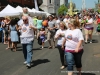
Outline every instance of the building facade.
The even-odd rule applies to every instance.
[[[1,9],[8,5],[9,4],[13,6],[14,7],[18,6],[19,5],[23,7],[27,6],[27,7],[31,8],[35,7],[34,0],[0,0],[0,7]],[[38,5],[39,7],[42,3],[42,0],[37,0]]]
[[[63,4],[67,6],[68,4],[68,0],[60,0],[60,5],[64,5]]]
[[[46,12],[53,14],[57,14],[58,10],[58,9],[60,6],[60,0],[43,0],[43,2],[41,6],[39,7]]]

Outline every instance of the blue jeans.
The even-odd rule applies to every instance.
[[[24,58],[27,63],[27,64],[31,64],[33,52],[32,48],[33,50],[33,41],[29,42],[31,43],[26,44],[22,44],[23,50]]]
[[[67,68],[68,71],[73,71],[73,67],[75,63],[76,67],[77,68],[81,68],[82,66],[81,60],[83,52],[83,50],[77,53],[75,53],[65,52],[67,64],[68,65]]]

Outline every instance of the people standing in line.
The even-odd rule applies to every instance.
[[[13,19],[11,20],[10,29],[10,35],[12,44],[12,48],[11,49],[14,51],[18,50],[17,49],[17,42],[19,41],[18,30],[18,26],[15,19]],[[13,49],[14,49],[15,50],[13,50]]]
[[[68,29],[65,33],[65,37],[63,41],[62,47],[65,51],[66,58],[67,64],[68,75],[73,75],[74,64],[75,66],[76,64],[76,68],[79,73],[77,74],[80,75],[81,75],[82,61],[81,60],[83,52],[83,48],[82,44],[84,39],[83,36],[82,31],[81,33],[80,29],[77,29],[77,27],[75,23],[77,23],[75,21],[77,20],[70,20],[69,24],[68,25],[70,29]],[[65,45],[65,50],[64,48]]]
[[[23,63],[27,65],[27,67],[31,67],[31,65],[33,50],[31,49],[33,49],[34,35],[34,30],[37,30],[37,28],[30,24],[29,21],[28,16],[23,16],[22,18],[24,23],[17,29],[20,29],[21,31],[21,35],[20,35],[22,47],[23,49],[23,51],[25,62]]]
[[[53,16],[51,14],[49,17],[48,25],[47,30],[48,28],[47,39],[48,41],[50,46],[48,47],[49,49],[54,48],[55,48],[55,42],[54,38],[55,32],[56,27],[55,22],[53,19]],[[52,41],[53,39],[53,45],[52,43],[51,39]]]
[[[64,69],[65,67],[65,60],[64,62],[65,58],[64,60],[65,56],[65,53],[63,49],[62,50],[62,45],[65,35],[66,30],[67,30],[66,24],[64,22],[60,22],[59,29],[59,31],[58,29],[55,35],[55,39],[59,40],[57,42],[57,47],[59,51],[60,55],[60,58],[62,66],[61,65],[60,69]]]
[[[89,43],[92,43],[92,35],[94,27],[93,26],[93,20],[91,15],[88,15],[87,18],[84,28],[85,32],[85,42],[87,45],[89,39]]]

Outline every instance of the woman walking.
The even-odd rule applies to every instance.
[[[66,30],[67,28],[65,23],[64,22],[60,22],[59,31],[58,29],[55,35],[55,39],[59,40],[57,42],[57,47],[59,51],[60,55],[60,58],[62,65],[60,69],[64,69],[65,68],[64,55],[65,52],[64,51],[62,48],[62,44],[64,39]]]
[[[17,29],[18,31],[18,25],[16,24],[16,20],[12,19],[14,20],[11,20],[10,30],[10,34],[12,45],[12,49],[15,49],[12,51],[16,51],[17,47],[17,43],[19,40],[18,34]]]
[[[75,63],[76,67],[76,68],[79,73],[77,74],[80,75],[81,75],[81,71],[82,65],[81,60],[83,52],[83,46],[82,48],[83,39],[84,41],[83,35],[80,29],[77,29],[78,24],[77,26],[76,21],[77,20],[70,20],[69,24],[68,25],[70,29],[69,29],[65,32],[65,36],[62,47],[64,50],[64,45],[65,47],[65,52],[67,64],[68,75],[73,75],[73,70],[74,68],[73,67]]]
[[[10,27],[10,24],[11,20],[9,16],[6,16],[4,22],[3,26],[4,30],[3,32],[4,34],[4,44],[7,44],[9,46],[6,48],[7,50],[10,49],[11,40],[10,37],[10,29],[9,31]]]
[[[85,42],[87,45],[89,39],[89,43],[92,43],[92,35],[94,27],[93,26],[93,20],[91,15],[88,15],[87,18],[84,28],[85,32]]]

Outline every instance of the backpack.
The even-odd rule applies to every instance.
[[[100,32],[100,24],[98,24],[97,31]]]

